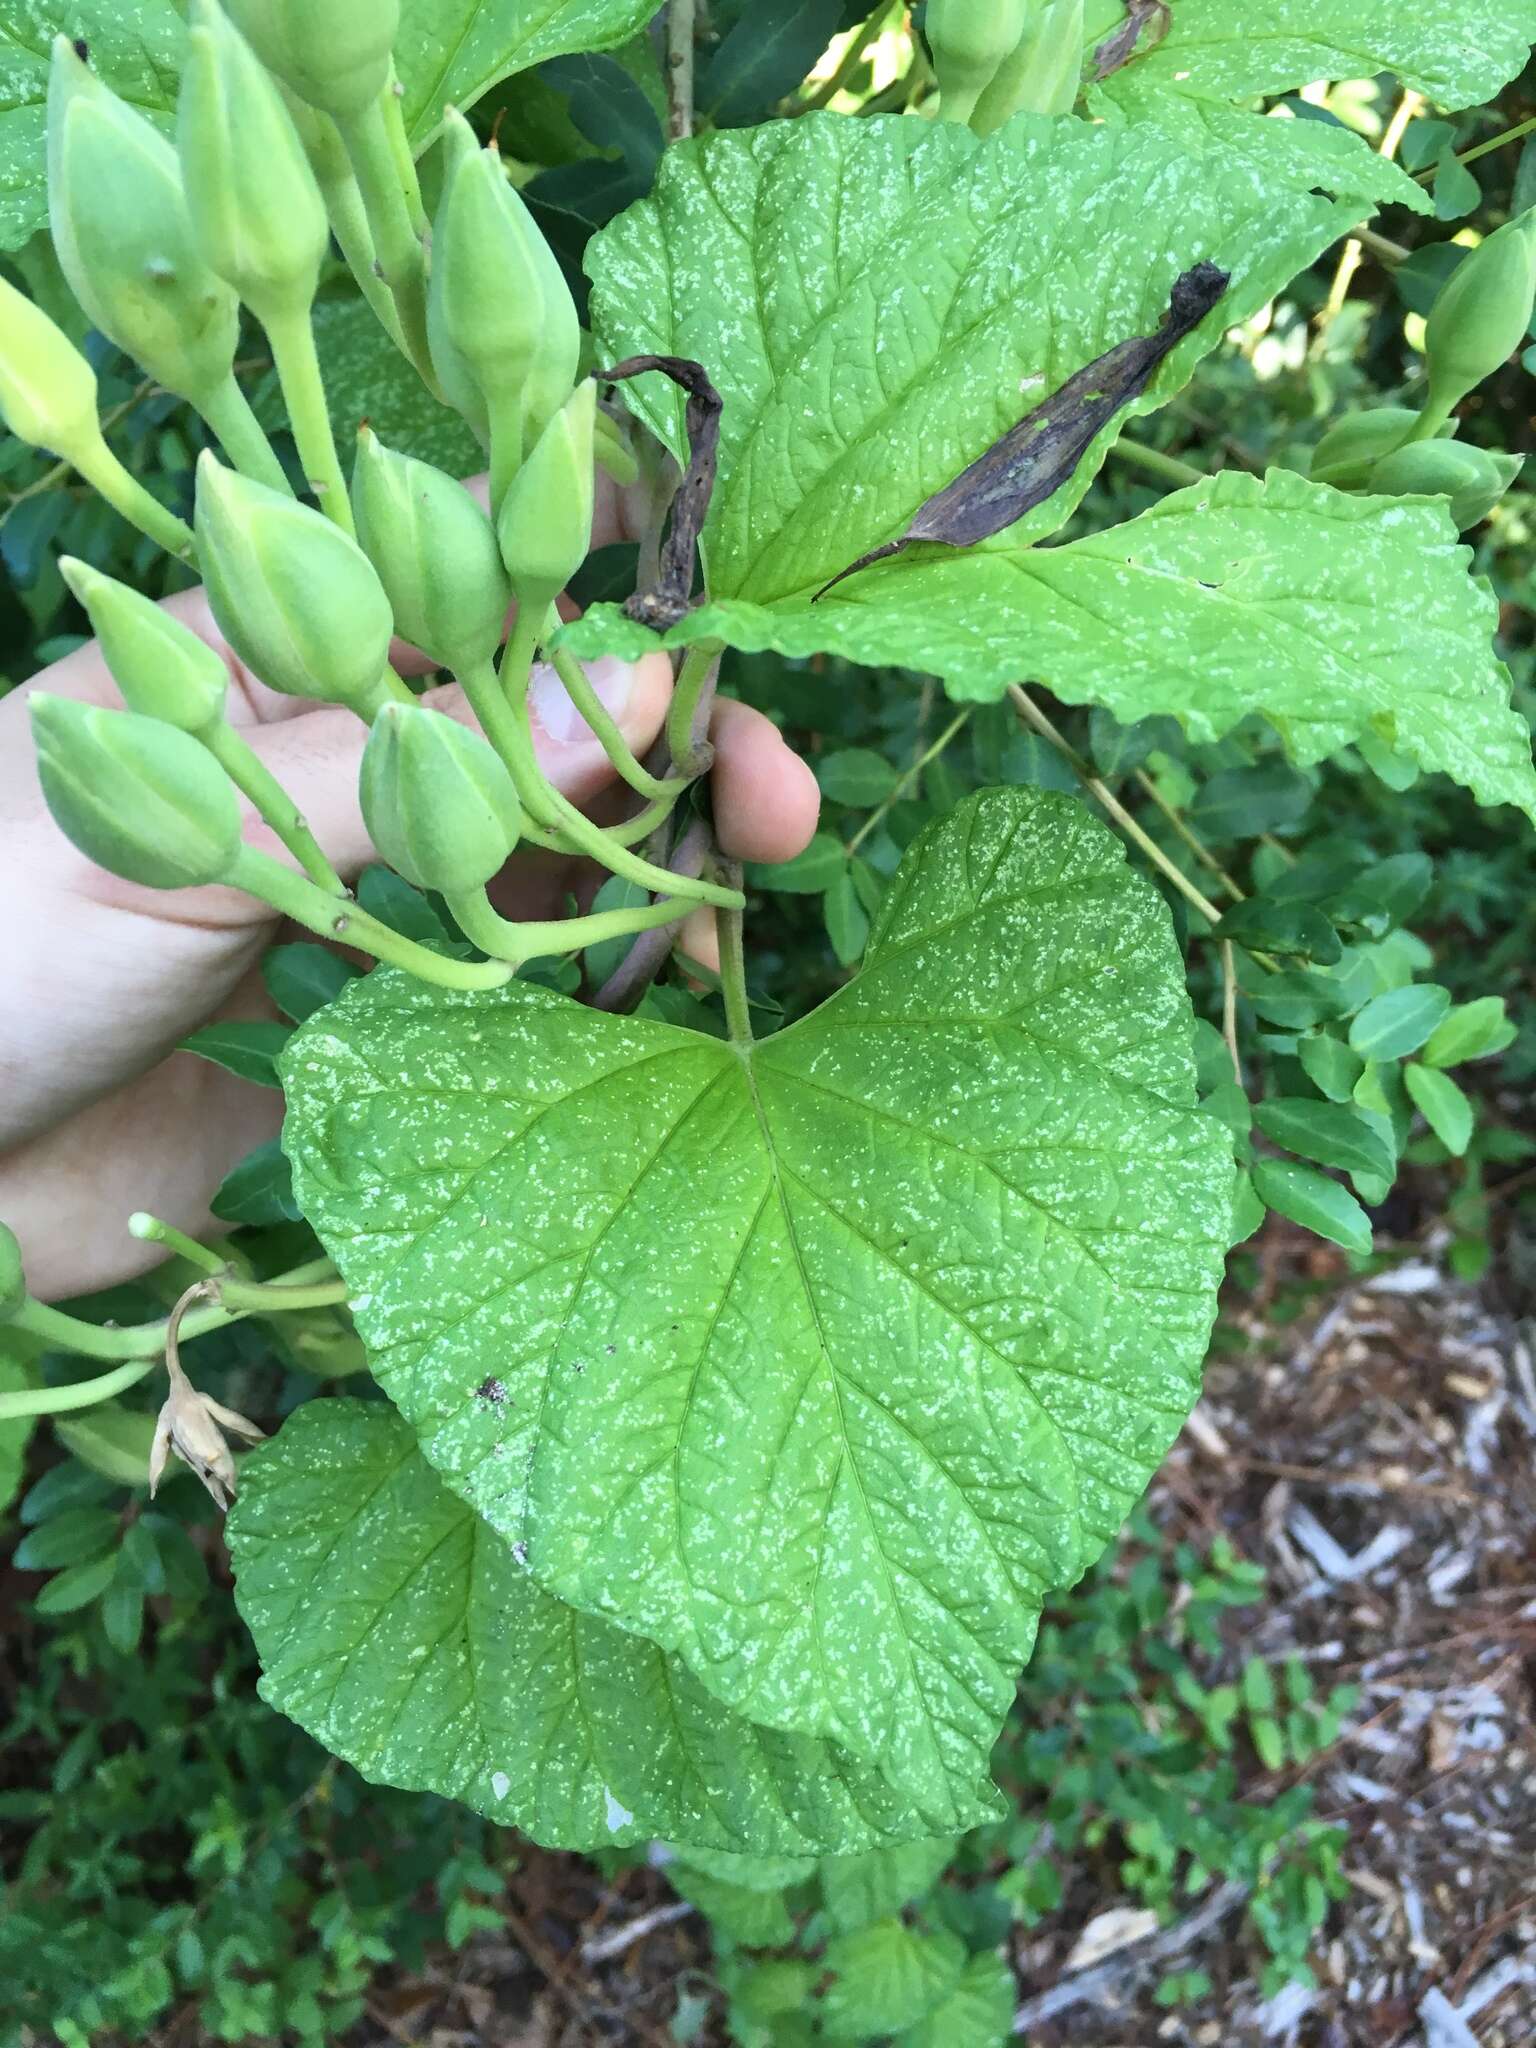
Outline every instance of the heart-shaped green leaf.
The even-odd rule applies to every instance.
[[[550,1844],[587,1850],[657,1837],[718,1849],[820,1854],[925,1832],[921,1818],[904,1812],[874,1772],[818,1741],[760,1730],[732,1714],[650,1643],[562,1605],[539,1587],[513,1553],[431,1470],[404,1421],[385,1403],[339,1400],[309,1403],[289,1417],[278,1437],[242,1464],[240,1495],[227,1522],[240,1607],[262,1655],[262,1695],[374,1781],[447,1795]],[[990,1817],[989,1801],[976,1797],[974,1819]]]
[[[1073,1582],[1119,1526],[1193,1402],[1231,1221],[1225,1136],[1195,1109],[1188,994],[1165,907],[1110,834],[1069,797],[1005,790],[973,798],[918,839],[889,888],[861,975],[815,1014],[748,1051],[654,1022],[599,1016],[528,984],[467,1000],[392,976],[370,975],[300,1029],[284,1059],[288,1147],[306,1213],[342,1269],[377,1373],[438,1468],[562,1599],[653,1638],[751,1720],[826,1738],[880,1764],[895,1789],[931,1816],[972,1802],[1047,1589]]]

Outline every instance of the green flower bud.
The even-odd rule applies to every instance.
[[[1367,488],[1374,493],[1397,496],[1442,496],[1450,499],[1449,511],[1458,528],[1464,530],[1484,520],[1514,482],[1523,466],[1523,458],[1450,441],[1428,441],[1406,446],[1387,456],[1373,468]]]
[[[530,447],[569,394],[576,380],[580,347],[579,319],[559,266],[505,172],[496,150],[474,147],[472,132],[459,114],[449,114],[451,160],[434,227],[428,319],[434,364],[453,403],[476,425],[486,421],[498,432],[520,419],[522,447]]]
[[[1473,389],[1501,367],[1524,341],[1536,298],[1536,212],[1534,208],[1488,237],[1459,265],[1437,298],[1426,323],[1425,350],[1429,392],[1426,417],[1442,421]]]
[[[392,48],[399,28],[399,0],[224,0],[228,12],[265,66],[310,105],[342,118],[358,112],[380,96],[388,83]]]
[[[29,706],[43,794],[56,823],[73,844],[98,866],[133,883],[156,888],[192,887],[217,881],[228,873],[241,848],[241,822],[238,798],[223,771],[195,739],[148,717],[105,709],[45,693],[35,693]]]
[[[360,796],[364,818],[376,848],[391,867],[415,887],[447,892],[481,889],[505,864],[522,831],[522,814],[509,772],[486,740],[447,716],[416,705],[386,704],[373,723],[360,771]]]
[[[51,232],[65,278],[93,325],[168,389],[200,405],[230,377],[238,336],[239,310],[235,294],[202,260],[195,249],[176,152],[163,136],[97,78],[62,34],[54,42],[48,106],[48,171]]]
[[[428,332],[432,364],[446,397],[484,445],[490,441],[489,414],[485,396],[468,359],[450,335],[445,320],[441,267],[442,233],[449,217],[448,199],[460,169],[480,154],[480,146],[470,126],[455,110],[449,109],[441,141],[442,165],[438,209],[434,226],[432,273],[436,288],[429,281]]]
[[[1057,116],[1071,113],[1080,89],[1085,43],[1084,0],[1037,0],[1031,19],[1014,51],[999,68],[981,95],[970,124],[979,135],[989,135],[1020,111]]]
[[[228,683],[227,665],[197,634],[150,598],[72,557],[62,557],[59,566],[67,584],[87,613],[107,664],[131,711],[199,735],[223,720]]]
[[[370,719],[382,700],[392,626],[390,606],[376,572],[360,548],[331,519],[298,501],[228,469],[206,450],[198,462],[195,527],[210,605],[221,632],[244,664],[271,688],[288,695],[343,704]]]
[[[941,94],[942,117],[969,122],[984,92],[1020,45],[1029,24],[1030,0],[930,0],[926,22],[926,33]]]
[[[479,505],[456,480],[429,464],[391,451],[366,428],[360,435],[351,491],[359,543],[375,566],[392,608],[397,631],[441,666],[463,674],[490,661],[500,641],[511,592],[492,527]]]
[[[99,442],[96,377],[87,361],[51,319],[29,299],[0,276],[0,420],[19,440],[72,459],[76,451]]]
[[[505,494],[498,516],[497,537],[503,559],[521,604],[548,607],[581,565],[589,551],[594,509],[594,451],[596,387],[588,378],[550,422]]]
[[[0,1222],[0,1323],[15,1316],[27,1300],[28,1294],[19,1244],[13,1232]]]
[[[1382,407],[1346,416],[1330,426],[1313,449],[1310,468],[1310,480],[1348,491],[1363,489],[1376,462],[1405,443],[1419,422],[1419,414],[1404,407]]]
[[[328,244],[328,220],[315,176],[276,83],[213,0],[192,0],[178,132],[187,200],[195,242],[205,262],[232,286],[263,322],[309,309]]]

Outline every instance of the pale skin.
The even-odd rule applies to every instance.
[[[35,688],[109,706],[122,700],[93,643],[66,657],[0,702],[0,931],[5,935],[0,994],[0,1218],[18,1234],[32,1293],[59,1300],[129,1279],[160,1261],[162,1250],[128,1235],[127,1216],[144,1209],[198,1236],[218,1233],[207,1203],[231,1165],[280,1127],[281,1097],[172,1047],[213,1019],[271,1015],[258,965],[278,926],[267,906],[223,886],[161,893],[106,876],[75,851],[50,819],[37,784],[25,702]],[[230,669],[229,716],[297,801],[330,857],[349,881],[374,857],[357,804],[355,782],[367,730],[350,712],[277,695],[246,672],[221,641],[199,589],[169,605],[225,657]],[[722,700],[712,723],[714,816],[722,850],[737,859],[784,861],[808,843],[817,815],[816,781],[769,721],[748,707]],[[550,676],[534,688],[536,742],[544,771],[563,793],[601,817],[614,798],[612,769]],[[642,755],[660,730],[670,689],[670,664],[656,656],[593,671],[634,752]],[[505,916],[546,916],[579,879],[569,863],[517,860],[493,892]],[[601,477],[593,546],[626,537],[624,507]],[[708,912],[685,929],[687,950],[707,960],[714,950]],[[470,722],[457,688],[439,688],[424,700]],[[269,854],[282,850],[253,817],[246,837]]]

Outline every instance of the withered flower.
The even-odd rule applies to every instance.
[[[159,1413],[149,1461],[150,1492],[153,1499],[172,1448],[196,1474],[221,1510],[226,1511],[236,1488],[235,1464],[223,1432],[227,1430],[252,1442],[263,1439],[266,1433],[251,1421],[199,1391],[189,1381],[179,1361],[179,1324],[187,1308],[209,1290],[199,1285],[189,1290],[177,1304],[168,1323],[166,1353],[169,1393]]]

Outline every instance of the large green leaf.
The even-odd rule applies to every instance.
[[[385,1403],[314,1401],[291,1415],[277,1438],[242,1464],[241,1493],[227,1523],[240,1607],[262,1655],[262,1695],[374,1781],[452,1796],[547,1843],[584,1850],[665,1835],[681,1843],[795,1853],[922,1832],[872,1772],[820,1742],[758,1730],[725,1709],[654,1645],[565,1606],[538,1587],[507,1544],[448,1489],[421,1455],[409,1427]]]
[[[0,250],[17,249],[47,222],[45,149],[44,145],[47,87],[52,40],[59,32],[87,41],[93,66],[122,97],[166,127],[174,111],[185,28],[174,0],[0,0]]]
[[[712,596],[804,608],[813,593],[863,551],[904,531],[914,512],[1050,392],[1112,346],[1160,324],[1176,276],[1204,258],[1228,268],[1234,280],[1219,308],[1175,350],[1132,412],[1166,403],[1229,324],[1250,315],[1364,210],[1285,190],[1230,150],[1197,155],[1153,125],[1121,129],[1023,116],[983,143],[958,124],[816,115],[669,151],[652,198],[633,207],[589,245],[595,324],[610,357],[653,351],[701,360],[724,395],[720,478],[705,536]],[[1072,480],[1010,531],[1016,544],[1054,531],[1084,494],[1116,429],[1100,434]],[[679,395],[654,377],[624,386],[625,394],[676,449],[682,445]]]
[[[655,12],[654,0],[500,0],[488,7],[483,0],[404,0],[400,30],[396,42],[396,63],[405,94],[405,113],[411,140],[419,148],[435,133],[448,103],[466,109],[507,76],[563,54],[613,48],[641,30]]]
[[[897,1790],[931,1815],[971,1805],[1047,1589],[1074,1581],[1118,1527],[1192,1404],[1230,1224],[1230,1171],[1219,1129],[1195,1115],[1188,998],[1166,911],[1112,836],[1071,798],[1018,789],[974,798],[919,838],[890,887],[862,974],[818,1012],[750,1051],[653,1022],[596,1015],[529,984],[468,1000],[376,973],[302,1027],[284,1059],[288,1147],[307,1214],[344,1272],[376,1372],[451,1485],[512,1541],[549,1589],[679,1653],[717,1695],[756,1721],[826,1737],[880,1764]]]
[[[1491,651],[1498,610],[1440,502],[1348,496],[1279,469],[1262,480],[1232,471],[1170,496],[1132,522],[1057,548],[1019,547],[1007,535],[964,554],[932,547],[862,573],[813,609],[721,603],[701,608],[667,637],[675,643],[716,634],[743,648],[799,655],[829,649],[857,661],[932,669],[957,697],[996,698],[1020,674],[1039,680],[1065,701],[1105,704],[1125,724],[1152,714],[1175,714],[1196,740],[1215,740],[1253,712],[1271,718],[1300,762],[1313,762],[1370,732],[1430,770],[1454,776],[1486,804],[1514,803],[1536,818],[1529,729],[1510,704],[1510,676]],[[574,640],[638,650],[654,640],[610,610],[571,630]]]
[[[1536,36],[1536,0],[1269,0],[1258,19],[1251,0],[1173,0],[1169,31],[1160,43],[1149,38],[1118,78],[1136,77],[1174,91],[1233,99],[1284,93],[1319,80],[1369,78],[1389,70],[1445,107],[1457,108],[1484,103],[1524,69]],[[1125,19],[1123,0],[1092,0],[1086,17],[1092,42],[1112,33]]]

